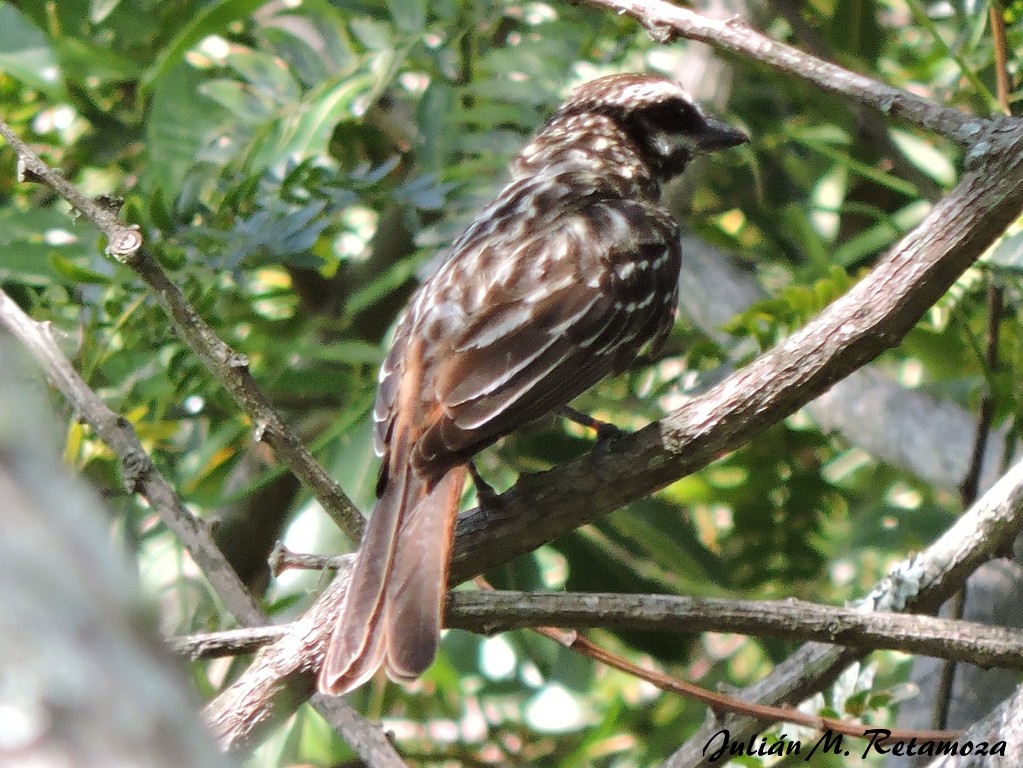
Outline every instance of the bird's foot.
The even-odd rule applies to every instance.
[[[477,497],[478,503],[481,509],[494,509],[500,506],[501,502],[497,491],[481,477],[474,463],[470,461],[467,466],[474,485]]]
[[[560,406],[557,411],[560,416],[588,428],[593,429],[596,433],[598,443],[610,442],[623,436],[625,432],[610,422],[602,421],[568,406]]]

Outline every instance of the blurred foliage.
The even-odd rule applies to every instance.
[[[572,84],[610,71],[654,69],[699,82],[708,53],[682,43],[659,49],[631,20],[582,5],[504,0],[171,0],[32,0],[0,3],[0,110],[18,132],[87,193],[124,195],[125,212],[204,317],[249,361],[257,379],[356,501],[368,508],[375,473],[367,418],[389,327],[415,283],[502,182],[506,163]],[[699,236],[740,256],[772,296],[728,324],[735,344],[720,346],[682,318],[662,358],[597,387],[577,405],[628,429],[644,424],[736,363],[798,328],[850,285],[955,183],[961,158],[955,146],[861,113],[804,83],[734,57],[715,91],[716,111],[752,135],[750,147],[701,164],[675,201]],[[499,586],[805,599],[836,603],[857,596],[903,554],[930,541],[958,509],[958,497],[866,455],[797,415],[691,477],[490,574]],[[218,519],[225,548],[280,620],[307,606],[314,577],[266,583],[265,555],[278,536],[297,549],[330,552],[346,547],[302,489],[252,440],[252,427],[173,331],[159,307],[125,268],[104,257],[98,234],[42,188],[16,183],[10,171],[0,176],[0,284],[37,319],[53,322],[86,381],[133,424],[159,465],[198,514]],[[706,718],[702,708],[600,667],[524,631],[489,640],[454,631],[429,675],[409,690],[377,681],[349,700],[384,723],[410,758],[474,765],[638,766],[658,763]],[[750,20],[779,39],[949,105],[983,114],[997,110],[987,6],[962,2],[820,0],[758,4]],[[997,394],[999,423],[1017,421],[1023,350],[1018,326],[1022,240],[1008,235],[881,364],[905,382],[973,408],[986,389]],[[90,429],[67,412],[66,459],[104,490],[147,590],[160,598],[166,629],[177,633],[232,623],[147,507],[121,491],[116,460]],[[711,687],[753,682],[794,647],[791,643],[710,636],[594,632],[600,643]],[[498,487],[587,450],[592,436],[551,418],[522,430],[480,458],[481,471]],[[341,764],[352,752],[305,707],[249,759],[250,765]],[[821,706],[884,721],[905,666],[880,653]],[[983,367],[987,276],[1007,288],[997,374]],[[1023,38],[1019,3],[1008,3],[1009,63],[1015,81]],[[220,664],[193,669],[200,691],[212,696],[226,681]],[[14,158],[6,145],[0,155],[9,170]]]

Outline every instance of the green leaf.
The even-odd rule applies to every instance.
[[[930,209],[930,204],[923,201],[916,201],[904,207],[891,216],[882,218],[877,224],[868,227],[856,235],[842,242],[835,251],[833,257],[834,263],[843,266],[849,266],[855,264],[865,257],[875,255],[890,246],[907,231],[924,219]]]
[[[80,83],[87,79],[90,86],[134,80],[142,69],[134,61],[109,48],[76,38],[63,37],[55,41],[55,47],[60,59],[62,68],[69,80]]]
[[[348,34],[348,20],[352,14],[346,9],[336,8],[324,0],[307,0],[293,10],[282,7],[273,17],[260,16],[258,20],[265,24],[260,31],[270,45],[271,52],[284,61],[297,79],[307,86],[315,85],[343,71],[351,70],[358,64],[358,54],[352,49],[352,42]]]
[[[838,149],[827,142],[818,141],[804,134],[795,133],[791,137],[857,174],[878,184],[910,197],[919,197],[919,191],[915,185],[890,173],[885,172],[852,158],[846,149]]]
[[[271,105],[287,105],[300,100],[302,93],[301,88],[292,73],[282,60],[268,53],[250,49],[238,48],[229,53],[225,60],[226,65],[240,74],[255,93]]]
[[[0,7],[0,70],[31,87],[42,91],[55,100],[66,98],[57,59],[47,38],[40,29],[30,22],[10,3],[2,3]]]
[[[1018,272],[1023,272],[1023,230],[1003,237],[985,258],[985,262],[996,268]]]
[[[922,28],[928,32],[936,45],[958,66],[961,76],[972,84],[974,94],[981,98],[986,108],[993,113],[1001,112],[997,98],[979,77],[975,67],[963,58],[959,51],[947,42],[937,24],[930,17],[924,4],[919,0],[908,0],[907,5],[913,18]]]
[[[38,243],[21,243],[14,247],[6,247],[0,251],[0,282],[13,279],[26,284],[42,287],[50,283],[54,277],[47,259],[53,250],[50,246]]]
[[[201,93],[201,75],[188,63],[180,63],[168,76],[160,78],[153,91],[151,114],[146,126],[146,150],[152,161],[146,164],[144,179],[149,190],[161,189],[170,196],[176,198],[186,174],[196,163],[196,159],[209,143],[217,126],[225,114],[219,106]]]
[[[340,122],[358,119],[387,84],[393,75],[395,56],[390,52],[383,52],[367,59],[358,73],[346,73],[316,87],[272,126],[272,132],[257,143],[248,161],[250,167],[258,169],[273,166],[283,160],[297,160],[326,155],[336,127]]]
[[[398,29],[408,35],[418,35],[423,32],[426,22],[426,0],[388,0],[388,7]]]
[[[348,312],[353,315],[357,314],[406,282],[414,275],[419,262],[418,258],[412,257],[395,263],[372,282],[352,295],[348,301],[347,308]]]
[[[147,91],[166,78],[184,58],[186,52],[208,35],[220,33],[230,22],[245,18],[265,4],[265,0],[224,0],[206,7],[181,29],[169,45],[159,52],[155,62],[143,76],[140,83],[143,89]]]
[[[13,208],[0,209],[0,244],[9,245],[25,240],[36,242],[41,242],[51,230],[58,230],[74,236],[75,223],[67,213],[48,208],[30,208],[26,210],[17,210]]]
[[[198,89],[199,93],[220,105],[243,123],[257,125],[272,117],[276,113],[275,105],[268,102],[242,83],[232,79],[222,78],[201,83]]]
[[[353,340],[324,344],[320,342],[304,352],[312,359],[335,363],[380,365],[384,357],[384,351],[377,345],[359,341]]]
[[[33,208],[23,211],[7,208],[0,211],[0,279],[12,278],[28,284],[41,286],[61,277],[77,282],[78,278],[70,276],[91,258],[99,258],[94,247],[96,232],[95,228],[86,223],[76,226],[66,214],[58,210]],[[96,275],[87,269],[81,274]],[[71,263],[73,257],[78,263]]]
[[[109,277],[79,265],[58,253],[52,251],[49,256],[50,265],[56,274],[65,278],[70,282],[79,283],[104,284],[110,282]]]
[[[420,132],[419,162],[428,170],[439,173],[457,144],[458,133],[454,128],[459,117],[460,107],[456,90],[449,83],[439,80],[430,84],[420,100],[417,109],[417,121]]]

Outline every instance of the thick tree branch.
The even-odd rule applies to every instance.
[[[262,733],[291,714],[314,691],[315,673],[322,661],[327,633],[336,622],[347,581],[347,573],[342,573],[330,583],[318,600],[300,617],[291,624],[281,638],[260,650],[250,666],[237,681],[220,693],[205,709],[205,716],[224,749],[242,748],[256,742]]]
[[[886,349],[895,346],[924,313],[1019,213],[1023,204],[1023,157],[1017,147],[1023,130],[1015,121],[974,122],[987,128],[979,138],[972,168],[955,190],[935,206],[923,223],[906,236],[867,276],[808,325],[745,368],[659,422],[543,474],[524,477],[488,511],[475,510],[459,520],[451,580],[456,583],[535,548],[698,469],[789,414]],[[209,707],[224,743],[232,744],[254,737],[249,725],[233,720],[241,729],[221,730],[224,715],[242,692],[250,703],[262,693],[271,708],[276,683],[270,684],[265,663],[271,658],[276,674],[293,675],[301,665],[270,652],[236,683],[240,691],[228,690]],[[301,647],[318,657],[331,623],[328,619],[303,633]],[[336,615],[336,607],[322,604],[339,600],[343,590],[334,584],[311,611],[325,617]],[[296,650],[294,637],[281,646]],[[821,682],[809,674],[806,681]]]
[[[823,432],[839,434],[847,443],[859,447],[877,459],[908,472],[927,483],[953,492],[958,489],[971,469],[970,435],[976,430],[975,417],[957,403],[935,397],[925,391],[903,387],[877,366],[866,365],[844,378],[806,406],[806,410]],[[683,261],[680,298],[683,313],[705,333],[727,349],[736,341],[721,329],[731,319],[767,296],[753,275],[740,269],[732,256],[691,236],[683,237]],[[1015,443],[1007,437],[1008,429],[1004,426],[987,435],[979,490],[986,491],[1002,472]]]

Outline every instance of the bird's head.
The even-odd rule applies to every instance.
[[[704,114],[684,89],[674,81],[658,75],[638,74],[621,74],[602,77],[579,86],[562,106],[555,117],[590,113],[603,115],[614,121],[630,138],[642,155],[643,159],[659,180],[665,181],[681,174],[690,160],[697,155],[731,147],[747,142],[748,138],[742,131]]]

